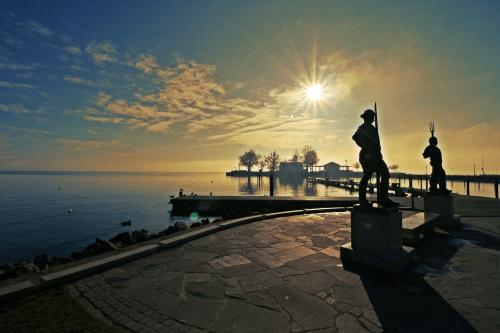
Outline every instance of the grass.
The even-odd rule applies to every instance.
[[[122,330],[105,322],[99,321],[89,315],[83,307],[62,288],[46,291],[26,297],[8,304],[0,306],[0,332],[99,332],[114,333],[123,332]]]

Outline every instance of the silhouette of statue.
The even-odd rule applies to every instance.
[[[354,134],[352,138],[361,149],[359,156],[359,161],[363,170],[363,175],[359,185],[359,201],[362,206],[369,206],[370,204],[366,197],[366,190],[368,182],[374,172],[378,173],[381,178],[379,189],[379,204],[386,208],[399,206],[399,204],[393,201],[388,198],[389,172],[388,168],[382,157],[381,150],[380,141],[377,128],[373,124],[376,114],[373,110],[368,109],[359,117],[363,118],[364,122],[357,130]]]
[[[429,139],[429,145],[425,149],[423,153],[423,158],[430,158],[430,163],[432,167],[432,171],[430,179],[430,186],[429,191],[433,192],[450,193],[451,191],[446,188],[446,174],[442,166],[442,155],[440,150],[437,146],[438,142],[437,138],[434,135],[434,124],[433,122],[429,124],[431,135]]]

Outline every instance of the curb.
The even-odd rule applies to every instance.
[[[3,304],[22,296],[48,288],[71,282],[135,260],[188,242],[217,232],[238,226],[267,219],[305,214],[336,212],[343,212],[348,210],[348,207],[333,207],[331,208],[321,208],[305,209],[262,214],[227,220],[219,223],[193,229],[176,236],[165,239],[155,243],[151,244],[76,266],[52,273],[39,276],[35,284],[28,280],[8,286],[0,288],[0,303]]]

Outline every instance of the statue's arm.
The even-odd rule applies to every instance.
[[[430,157],[429,147],[426,147],[426,148],[423,153],[423,158],[427,158]]]
[[[352,138],[356,143],[359,147],[362,147],[362,136],[363,136],[360,130],[358,129],[354,134],[352,137]]]

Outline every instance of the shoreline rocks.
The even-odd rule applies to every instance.
[[[23,260],[4,265],[0,265],[0,281],[3,280],[16,277],[25,274],[31,274],[40,272],[56,266],[62,264],[107,252],[116,251],[127,246],[139,243],[159,237],[189,230],[191,228],[196,228],[205,225],[210,224],[210,219],[206,217],[198,221],[192,223],[188,226],[185,222],[176,222],[157,234],[151,234],[148,230],[144,229],[137,230],[130,232],[123,232],[119,233],[107,240],[96,238],[94,243],[90,244],[82,250],[73,252],[69,257],[62,257],[52,256],[48,254],[40,254],[28,260]],[[214,223],[223,220],[223,218],[218,218],[211,221]]]

